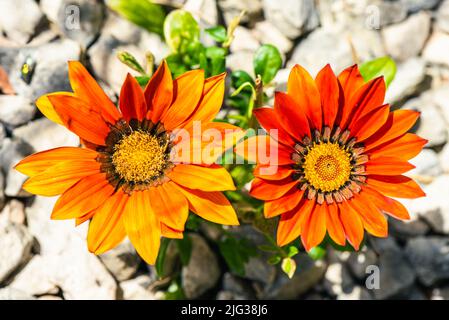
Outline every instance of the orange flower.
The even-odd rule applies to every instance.
[[[182,162],[174,150],[181,145],[192,145],[198,137],[193,135],[187,140],[180,140],[178,132],[183,131],[192,132],[197,119],[202,129],[215,129],[222,133],[236,127],[212,121],[221,107],[224,93],[224,74],[206,79],[202,70],[189,71],[173,81],[167,65],[164,61],[143,91],[133,76],[128,75],[121,90],[118,110],[86,70],[79,62],[69,62],[69,76],[74,93],[60,92],[41,97],[36,103],[39,108],[48,118],[65,126],[80,137],[87,148],[63,147],[37,153],[25,158],[15,168],[30,177],[22,187],[30,193],[45,196],[61,195],[55,205],[51,219],[76,219],[79,224],[91,219],[87,239],[89,251],[100,254],[116,246],[127,236],[147,263],[154,264],[159,250],[161,236],[169,238],[182,238],[189,209],[203,218],[220,224],[237,225],[238,221],[234,209],[221,191],[235,189],[231,176],[224,168],[213,163],[213,158],[200,159],[188,164]],[[201,151],[205,144],[201,144],[192,152]],[[222,152],[222,147],[217,144],[214,150]]]
[[[385,237],[389,233],[385,213],[399,219],[409,219],[409,214],[402,204],[392,198],[415,198],[424,196],[424,192],[414,181],[403,174],[414,167],[408,161],[420,152],[427,140],[407,132],[414,124],[419,116],[418,112],[407,110],[390,111],[390,106],[383,103],[386,89],[382,76],[366,83],[362,78],[356,65],[345,70],[336,78],[329,64],[321,70],[315,80],[297,64],[290,73],[287,93],[276,92],[274,108],[260,108],[253,111],[263,129],[277,129],[278,157],[276,174],[267,174],[263,172],[269,165],[261,162],[257,147],[261,141],[268,146],[273,143],[273,137],[254,136],[235,149],[249,159],[257,162],[250,194],[254,197],[265,201],[264,213],[267,218],[281,215],[276,236],[278,245],[283,246],[300,236],[304,247],[309,250],[322,242],[327,232],[336,243],[343,246],[347,240],[357,251],[364,236],[364,230],[377,237]]]

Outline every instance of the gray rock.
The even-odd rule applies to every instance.
[[[27,281],[32,282],[34,278],[41,278],[61,288],[64,299],[116,299],[117,285],[114,279],[96,256],[88,252],[86,244],[87,223],[75,228],[73,221],[65,220],[54,221],[49,218],[56,199],[52,198],[36,197],[32,205],[26,208],[26,213],[29,230],[39,242],[39,253],[41,258],[36,263],[36,269],[43,272],[39,274],[29,274],[31,278]]]
[[[352,291],[355,285],[354,281],[347,267],[343,264],[339,262],[329,264],[326,270],[324,277],[323,285],[328,294],[334,297],[337,297]]]
[[[235,30],[234,35],[234,39],[231,44],[230,48],[232,52],[244,51],[248,51],[253,53],[258,49],[260,45],[259,41],[255,38],[252,32],[248,29],[244,27],[240,26],[238,26]]]
[[[117,58],[117,52],[122,51],[126,51],[135,56],[137,60],[142,62],[145,61],[145,52],[135,45],[124,44],[111,35],[102,35],[99,39],[89,50],[90,60],[94,73],[102,80],[113,89],[116,94],[119,94],[122,85],[126,77],[127,73],[131,73],[133,75],[138,75],[138,73],[120,62]]]
[[[443,286],[445,287],[438,288],[434,288],[431,293],[431,300],[449,300],[449,287],[447,286]]]
[[[305,68],[314,76],[328,63],[331,65],[335,73],[339,73],[345,68],[355,63],[352,56],[351,43],[347,40],[350,39],[357,53],[359,60],[363,61],[371,59],[374,57],[383,56],[385,53],[382,47],[380,36],[378,32],[362,28],[353,30],[336,25],[332,28],[330,27],[317,29],[311,33],[297,45],[287,66],[289,68],[296,64],[300,64]]]
[[[64,0],[59,8],[56,23],[63,34],[68,38],[76,41],[86,48],[96,37],[100,32],[104,19],[105,7],[101,1],[79,0]]]
[[[400,61],[404,61],[419,54],[423,48],[426,41],[429,35],[431,22],[431,17],[429,13],[425,12],[421,12],[411,16],[403,22],[386,27],[382,30],[382,34],[387,51],[392,57]]]
[[[404,252],[414,268],[421,283],[427,286],[432,286],[441,281],[449,280],[449,241],[447,238],[435,237],[418,237],[410,240],[407,244]]]
[[[34,297],[31,296],[21,291],[10,287],[0,288],[0,300],[34,300]]]
[[[296,271],[292,279],[290,279],[283,273],[279,269],[275,281],[270,285],[265,287],[259,298],[264,299],[296,299],[311,289],[322,280],[326,270],[326,265],[324,261],[314,261],[306,253],[300,253],[294,257],[297,267]]]
[[[243,23],[250,23],[255,20],[259,18],[262,14],[262,3],[258,0],[218,0],[218,5],[223,14],[226,25],[229,25],[232,20],[236,17],[239,16],[242,11],[245,11],[246,13],[242,20]]]
[[[65,127],[55,123],[45,118],[42,118],[31,122],[26,125],[16,128],[13,132],[13,136],[20,139],[28,144],[36,152],[37,152],[63,146],[79,146],[79,137],[70,131]]]
[[[263,21],[256,23],[256,24],[253,30],[254,35],[257,40],[263,44],[271,44],[275,46],[284,54],[289,52],[293,47],[293,42],[289,39],[274,25],[267,21]]]
[[[432,9],[436,7],[441,1],[442,0],[400,0],[407,8],[409,12],[414,13],[412,12],[417,12],[421,10]]]
[[[15,138],[12,139],[8,138],[4,140],[1,150],[0,148],[0,163],[4,173],[6,173],[5,194],[9,196],[29,196],[29,194],[22,190],[22,184],[27,178],[26,176],[19,172],[14,169],[15,165],[26,156],[30,155],[33,151],[32,147],[28,144],[19,139]]]
[[[250,257],[248,261],[245,265],[245,273],[244,277],[251,280],[258,281],[266,285],[272,284],[275,279],[276,275],[276,267],[266,263],[267,257],[262,256],[260,257]]]
[[[7,72],[12,86],[17,94],[28,98],[33,101],[45,94],[58,91],[71,91],[68,76],[67,60],[79,60],[81,52],[79,44],[72,40],[67,39],[63,39],[37,46],[30,46],[15,48],[0,47],[0,63]],[[24,81],[21,76],[21,69],[23,65],[27,60],[31,60],[35,62],[35,66],[29,83]]]
[[[417,156],[409,161],[412,164],[416,166],[416,168],[408,172],[409,175],[438,176],[443,173],[437,153],[431,149],[423,149]]]
[[[445,32],[449,33],[449,0],[445,0],[440,6],[437,12],[436,20],[436,24],[438,28]]]
[[[0,171],[0,210],[1,208],[2,210],[5,205],[5,191],[4,193],[5,185],[5,178],[3,172]]]
[[[130,279],[136,272],[138,268],[141,261],[134,248],[131,243],[127,239],[115,248],[99,256],[103,263],[106,267],[113,275],[118,281],[124,281]]]
[[[274,0],[263,0],[262,2],[266,19],[274,25],[286,36],[291,39],[294,39],[318,27],[319,23],[319,17],[313,0],[298,1],[294,0],[283,1],[281,2]]]
[[[200,297],[204,293],[215,286],[220,276],[220,269],[215,255],[203,238],[196,234],[190,234],[189,236],[192,242],[192,251],[188,265],[183,268],[182,273],[182,282],[185,295],[189,299]]]
[[[449,173],[449,146],[447,143],[440,152],[439,154],[440,164],[444,172],[445,173]]]
[[[12,128],[26,123],[31,120],[35,116],[36,108],[30,100],[26,98],[21,96],[9,95],[0,95],[0,119],[7,127]]]
[[[241,70],[245,71],[249,74],[254,76],[253,60],[254,54],[253,52],[245,51],[239,51],[228,55],[226,63],[227,67],[228,68],[232,71]]]
[[[158,292],[152,292],[149,288],[153,281],[148,275],[141,275],[137,277],[120,283],[120,286],[123,292],[123,300],[163,300],[163,295]]]
[[[430,92],[433,102],[439,107],[446,122],[449,123],[449,85],[445,85],[443,86]]]
[[[47,19],[54,22],[57,21],[58,15],[59,10],[64,0],[40,0],[39,3],[41,11],[46,15]]]
[[[365,246],[362,251],[356,252],[352,252],[347,260],[347,265],[350,271],[358,280],[362,280],[366,278],[367,274],[367,267],[371,265],[375,265],[378,260],[376,253],[372,250]]]
[[[15,199],[12,199],[12,200],[8,202],[1,212],[0,215],[7,217],[10,222],[20,225],[24,225],[26,220],[25,213],[25,208],[23,202],[20,201]],[[0,194],[0,201],[1,199],[1,192]]]
[[[389,219],[389,227],[391,235],[399,239],[405,240],[412,237],[422,236],[428,233],[430,229],[427,223],[426,223],[420,219],[415,219],[413,218],[409,221],[403,221],[392,218],[393,219]],[[416,213],[412,213],[412,216],[417,214]]]
[[[413,285],[415,278],[415,274],[413,269],[405,257],[402,250],[392,241],[381,239],[385,241],[377,241],[377,248],[379,255],[378,267],[379,269],[379,289],[372,289],[371,291],[375,298],[382,300],[396,297],[408,291]],[[371,276],[375,276],[373,272]]]
[[[418,91],[420,86],[423,82],[425,78],[426,72],[426,65],[425,61],[419,58],[411,58],[402,63],[398,65],[396,74],[395,78],[387,89],[385,101],[389,103],[394,103],[399,102],[408,97],[414,94]]]
[[[31,36],[35,34],[36,28],[43,18],[43,15],[35,1],[31,0],[19,0],[15,1],[0,1],[0,12],[4,13],[0,22],[0,29],[2,29],[10,39],[21,44],[27,43]]]
[[[219,16],[217,8],[217,4],[216,0],[187,0],[183,7],[183,10],[189,11],[198,23],[201,30],[207,29],[212,26],[215,26],[219,24]],[[207,46],[214,45],[214,40],[203,32],[200,36],[201,42]]]
[[[449,66],[449,56],[445,53],[449,51],[449,34],[439,31],[435,31],[430,38],[423,52],[423,57],[428,61],[435,64],[439,64],[444,65],[447,67]]]
[[[242,300],[255,299],[254,293],[250,285],[243,280],[229,273],[225,273],[223,277],[223,290],[231,294],[233,300]]]
[[[33,240],[32,236],[24,226],[9,223],[0,225],[0,284],[4,281],[23,264],[26,263],[30,256]]]

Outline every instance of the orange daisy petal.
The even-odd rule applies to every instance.
[[[204,167],[195,165],[178,164],[166,175],[172,180],[179,185],[194,189],[206,191],[214,191],[235,190],[235,186],[231,176],[226,169],[218,165],[212,165],[208,167]]]
[[[100,114],[109,123],[113,124],[122,117],[115,106],[98,84],[79,61],[68,61],[69,69],[69,79],[73,90],[76,96],[80,98],[92,106],[92,109]]]
[[[295,188],[290,190],[287,194],[278,199],[270,201],[266,201],[264,205],[264,216],[267,218],[271,218],[287,212],[294,209],[299,203],[303,197],[305,191]]]
[[[398,110],[393,112],[390,112],[389,116],[384,126],[376,133],[369,138],[364,142],[365,152],[403,135],[405,133],[413,126],[419,117],[420,113],[415,111],[409,110]]]
[[[350,130],[352,136],[356,137],[358,142],[363,141],[370,137],[380,129],[386,122],[389,116],[390,112],[390,105],[385,105],[373,110],[369,113],[356,122],[351,123]]]
[[[327,211],[326,207],[322,205],[316,204],[314,209],[310,215],[308,221],[305,221],[303,230],[301,235],[301,239],[305,249],[308,251],[322,242],[326,234],[326,219]]]
[[[166,238],[175,239],[183,239],[184,233],[183,235],[183,231],[174,229],[161,222],[161,235]]]
[[[361,220],[366,231],[373,235],[377,237],[387,237],[388,233],[388,225],[386,217],[382,214],[379,208],[375,206],[371,198],[367,196],[367,194],[362,192],[357,196],[351,199],[350,202],[351,206],[358,212]]]
[[[366,174],[371,175],[384,175],[393,176],[402,174],[410,170],[415,168],[415,166],[406,161],[401,160],[395,157],[380,157],[373,159],[369,160],[365,165]]]
[[[274,109],[277,115],[282,114],[283,116],[283,120],[281,123],[285,129],[292,137],[296,137],[302,139],[306,136],[311,137],[307,116],[297,107],[296,103],[292,97],[285,93],[281,92],[276,92],[275,95]]]
[[[284,246],[288,244],[293,241],[300,236],[304,222],[308,220],[315,206],[315,201],[303,200],[299,206],[293,210],[287,213],[282,214],[278,224],[277,233],[277,242],[278,246]]]
[[[188,216],[189,210],[188,202],[186,198],[174,185],[174,183],[170,181],[149,189],[150,199],[151,204],[155,212],[157,212],[160,216],[160,220],[169,227],[176,230],[183,231]]]
[[[123,216],[123,223],[125,227],[126,233],[139,254],[147,263],[151,265],[155,264],[160,245],[161,229],[161,224],[156,212],[154,210],[150,203],[150,196],[148,190],[144,191],[139,191],[135,192],[129,197],[124,209]]]
[[[290,168],[292,167],[286,166],[276,166],[278,167],[263,166],[259,164],[255,168],[253,173],[255,177],[266,180],[281,180],[286,178],[290,176],[294,173],[294,170]],[[273,167],[276,171],[272,171]]]
[[[402,160],[408,160],[413,158],[418,155],[428,140],[424,139],[420,137],[415,134],[407,133],[378,147],[371,149],[369,155],[370,159],[373,159],[386,156],[387,157],[393,156],[398,158]]]
[[[355,250],[358,250],[361,243],[364,237],[364,229],[362,221],[360,218],[359,214],[350,203],[350,201],[345,201],[340,204],[341,208],[340,209],[340,217],[347,239],[351,245]]]
[[[38,174],[33,176],[24,183],[23,189],[30,193],[45,196],[55,196],[63,193],[77,182],[84,177],[96,174],[100,172],[100,164],[94,160],[71,160],[73,159],[61,162]]]
[[[34,176],[45,171],[50,168],[60,163],[69,160],[95,160],[98,154],[97,152],[87,149],[75,147],[60,147],[36,153],[25,158],[20,161],[15,167],[16,170],[26,175],[30,176]]]
[[[412,179],[408,177],[400,175],[396,176],[370,175],[367,180],[367,184],[387,196],[401,198],[407,198],[412,199],[422,197],[426,195],[422,190],[420,186]]]
[[[37,107],[44,116],[50,120],[54,122],[59,124],[64,125],[58,114],[55,110],[54,107],[50,101],[48,97],[51,96],[69,96],[73,97],[76,96],[72,93],[68,92],[55,92],[55,93],[44,95],[37,99],[35,103]]]
[[[296,64],[292,69],[288,80],[287,91],[296,103],[297,107],[303,109],[306,115],[314,128],[320,130],[322,126],[322,111],[321,107],[320,94],[314,80],[308,72],[302,67]]]
[[[275,181],[264,180],[256,177],[252,182],[251,186],[250,195],[258,199],[263,200],[273,200],[278,199],[286,194],[290,190],[298,185],[299,181],[293,180],[289,177],[285,179],[281,180]]]
[[[173,103],[164,115],[162,121],[166,129],[171,130],[182,126],[182,125],[192,114],[197,107],[202,95],[204,84],[204,70],[193,70],[185,73],[176,79],[173,82],[174,98]]]
[[[98,145],[104,145],[105,139],[109,132],[109,128],[107,124],[100,114],[94,111],[83,101],[75,97],[58,95],[48,97],[66,127],[81,138]]]
[[[220,192],[207,192],[199,190],[190,189],[185,187],[176,186],[180,192],[181,191],[188,200],[190,210],[201,217],[212,222],[225,225],[237,225],[239,224],[236,213],[228,199]]]
[[[122,216],[124,207],[129,196],[120,191],[118,191],[108,199],[109,200],[95,210],[95,212],[89,226],[87,238],[88,247],[89,251],[98,255],[103,253],[115,247],[122,242],[126,235],[125,229],[122,220]]]
[[[136,119],[140,121],[144,119],[148,110],[145,100],[144,94],[140,86],[135,78],[128,73],[126,77],[125,81],[121,89],[119,101],[119,106],[125,120],[129,122],[132,119]]]
[[[149,110],[149,114],[151,114],[151,119],[153,123],[157,123],[161,118],[164,112],[168,109],[171,104],[173,100],[173,81],[171,73],[165,60],[164,59],[148,83],[144,91],[145,100]]]
[[[391,198],[385,196],[380,193],[374,189],[373,189],[368,186],[364,186],[363,192],[369,195],[371,201],[379,208],[384,212],[389,215],[397,219],[404,220],[409,220],[410,216],[406,208],[399,202]]]
[[[326,227],[329,235],[335,243],[341,246],[345,246],[346,242],[345,233],[342,223],[339,216],[339,210],[338,205],[334,204],[328,204],[324,203],[323,205],[326,206]]]
[[[52,213],[51,218],[56,220],[73,219],[78,218],[96,209],[106,201],[107,201],[114,192],[114,188],[109,183],[106,179],[106,175],[103,173],[99,173],[83,178],[62,194],[62,196],[57,200]]]
[[[254,109],[253,114],[257,119],[259,123],[267,132],[270,135],[278,141],[289,146],[294,146],[295,142],[291,135],[284,129],[284,121],[280,121],[278,114],[274,109],[266,107],[262,107],[260,108]]]
[[[352,110],[352,106],[350,106],[349,102],[356,91],[366,83],[360,73],[357,65],[354,65],[341,72],[338,78],[339,83],[343,91],[344,95],[344,102],[343,107],[340,111],[338,116],[341,122],[346,122]]]
[[[339,108],[340,90],[338,80],[329,64],[327,64],[318,74],[315,81],[317,85],[318,89],[320,93],[321,102],[323,113],[323,117],[324,125],[332,128],[338,113]]]

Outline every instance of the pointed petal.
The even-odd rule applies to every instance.
[[[157,215],[150,204],[150,198],[148,190],[144,191],[139,191],[135,192],[129,197],[124,209],[123,216],[123,223],[125,227],[126,233],[140,256],[150,265],[154,265],[159,252],[161,232],[161,224]]]
[[[345,201],[340,204],[340,218],[344,228],[347,240],[348,240],[353,248],[357,251],[364,237],[364,230],[362,221],[359,216],[358,212],[354,209],[352,205],[350,205],[350,201]]]
[[[52,121],[59,124],[64,125],[58,114],[55,110],[54,107],[50,101],[48,97],[51,96],[58,96],[56,95],[65,96],[69,96],[73,97],[76,96],[72,93],[68,92],[55,92],[55,93],[44,95],[37,99],[35,103],[37,107],[43,115]]]
[[[161,222],[162,222],[169,227],[176,230],[183,231],[188,216],[189,210],[188,202],[186,198],[174,185],[174,183],[170,181],[149,189],[150,195],[150,201],[153,209],[160,217]]]
[[[137,119],[140,121],[144,119],[148,110],[146,104],[144,95],[142,90],[136,79],[128,73],[126,77],[125,81],[121,89],[119,101],[120,109],[122,113],[125,120],[129,122],[131,118],[132,119]]]
[[[173,80],[167,63],[164,59],[148,83],[144,91],[145,100],[149,110],[151,114],[151,119],[153,123],[157,123],[161,118],[164,113],[170,106],[173,100]]]
[[[305,249],[308,251],[314,247],[318,246],[323,240],[326,234],[326,213],[327,215],[326,207],[322,205],[316,204],[314,209],[310,215],[309,219],[304,224],[304,228],[301,235],[301,239]]]
[[[413,158],[418,155],[428,141],[420,137],[415,134],[407,133],[380,146],[370,150],[369,155],[370,159],[373,159],[381,157],[389,157],[393,156],[398,158],[402,160],[408,160]]]
[[[278,199],[283,196],[289,191],[297,186],[299,182],[298,180],[293,180],[289,177],[283,180],[273,181],[260,179],[256,177],[252,182],[251,186],[250,195],[258,199],[263,200],[273,200]]]
[[[403,135],[405,133],[413,126],[419,117],[420,113],[415,111],[409,110],[398,110],[389,113],[389,117],[386,122],[384,126],[376,133],[369,138],[364,142],[365,152]]]
[[[393,176],[402,174],[416,167],[415,166],[406,161],[404,161],[394,157],[379,157],[374,159],[369,160],[365,165],[366,174],[371,175],[385,175],[389,176],[393,175]]]
[[[179,191],[183,193],[188,200],[190,209],[192,211],[201,217],[212,222],[225,225],[237,225],[239,224],[236,213],[228,199],[220,192],[206,192],[199,190],[190,189],[176,185]]]
[[[354,94],[358,91],[358,89],[364,85],[365,81],[360,73],[357,65],[354,65],[344,70],[338,77],[338,80],[344,96],[343,107],[340,112],[337,116],[341,122],[346,122],[352,110],[352,106],[350,106],[349,102]]]
[[[303,197],[304,191],[296,188],[290,190],[287,194],[280,198],[275,200],[270,201],[266,201],[264,205],[264,216],[267,218],[271,218],[285,213],[294,209],[299,203]]]
[[[280,123],[283,127],[290,135],[298,140],[302,140],[306,136],[311,137],[309,125],[307,117],[301,109],[297,107],[296,103],[293,98],[289,95],[285,93],[281,92],[276,92],[275,95],[274,109],[278,117],[282,118],[284,120]]]
[[[345,234],[343,226],[339,216],[339,212],[338,205],[334,204],[329,204],[329,205],[325,203],[326,209],[326,227],[329,235],[336,244],[343,246],[345,246],[346,242]]]
[[[89,251],[98,255],[103,253],[117,246],[125,238],[126,234],[122,219],[124,207],[129,196],[120,191],[118,191],[108,199],[109,200],[95,210],[95,213],[89,225],[87,240]]]
[[[178,230],[171,228],[165,224],[161,222],[161,235],[166,238],[175,239],[183,239],[183,231]]]
[[[359,120],[351,123],[349,129],[351,132],[351,136],[356,137],[357,141],[360,142],[365,140],[370,137],[378,131],[386,122],[389,116],[390,112],[390,105],[384,105],[370,112]]]
[[[386,196],[401,198],[407,198],[412,199],[421,197],[425,196],[425,194],[417,183],[410,178],[402,175],[394,176],[370,175],[367,180],[367,184],[381,193]]]
[[[95,160],[98,154],[97,152],[87,149],[75,147],[60,147],[36,153],[25,158],[20,161],[15,167],[16,170],[26,175],[30,176],[34,176],[45,171],[50,168],[62,162],[69,160]]]
[[[366,197],[366,193],[362,193],[350,200],[351,205],[359,214],[361,220],[366,231],[373,235],[377,237],[386,237],[388,234],[388,225],[387,220],[381,212],[379,208],[374,205],[370,197]]]
[[[410,216],[406,208],[399,202],[391,198],[385,196],[380,193],[372,188],[368,186],[364,186],[362,191],[368,195],[375,206],[379,208],[384,212],[389,215],[397,219],[404,220],[409,220]]]
[[[320,93],[321,103],[323,114],[323,119],[324,125],[333,128],[334,122],[336,118],[339,109],[340,89],[339,85],[338,80],[329,64],[327,64],[318,74],[315,81]]]
[[[277,233],[277,242],[278,246],[284,246],[288,244],[293,241],[301,235],[302,229],[304,222],[308,220],[313,209],[315,205],[315,202],[304,199],[298,207],[291,211],[287,213],[282,214],[278,224]]]
[[[69,79],[73,90],[76,96],[80,98],[92,106],[92,109],[101,115],[108,123],[114,124],[121,116],[118,110],[91,75],[87,71],[79,61],[69,61]]]
[[[66,160],[32,177],[25,182],[23,186],[23,189],[33,194],[45,196],[55,196],[63,193],[81,179],[87,176],[91,176],[100,172],[100,163],[94,160]]]
[[[193,70],[185,73],[179,77],[174,82],[174,99],[172,104],[163,117],[162,121],[166,129],[171,130],[182,126],[182,125],[192,114],[197,107],[202,95],[204,84],[204,70]]]
[[[254,109],[253,114],[257,119],[262,128],[266,130],[269,135],[276,140],[286,145],[292,146],[295,144],[295,140],[284,128],[284,122],[279,117],[281,116],[272,108],[262,107],[260,108]]]
[[[266,180],[281,180],[286,178],[292,175],[295,171],[289,166],[276,166],[275,169],[277,169],[272,171],[272,168],[274,167],[268,166],[257,165],[255,168],[253,173],[255,177]]]
[[[314,80],[311,76],[305,69],[298,65],[295,65],[292,70],[289,77],[287,89],[288,93],[296,103],[297,107],[304,111],[304,112],[310,121],[314,129],[322,130],[322,111],[321,107],[320,94]]]
[[[86,103],[79,99],[74,97],[57,95],[59,96],[50,96],[48,97],[50,101],[66,127],[81,138],[98,145],[104,145],[105,139],[109,132],[109,127],[101,115],[91,109]]]
[[[235,190],[235,186],[232,178],[226,169],[218,165],[212,165],[208,167],[204,167],[195,165],[178,164],[166,175],[172,180],[179,185],[194,189],[206,191],[216,191]]]
[[[89,176],[82,179],[65,192],[57,201],[54,207],[51,217],[52,219],[57,220],[71,219],[78,218],[98,208],[102,204],[107,201],[114,191],[114,187],[109,184],[104,173],[100,173]]]

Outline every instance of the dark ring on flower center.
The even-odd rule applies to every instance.
[[[161,123],[154,123],[147,119],[140,121],[136,119],[131,119],[129,123],[122,119],[114,125],[110,125],[110,131],[107,136],[105,141],[105,145],[97,148],[98,155],[96,160],[101,163],[100,170],[105,173],[108,181],[114,187],[116,191],[121,187],[125,193],[131,194],[134,191],[145,190],[152,186],[156,186],[164,182],[168,179],[166,175],[174,165],[170,160],[170,154],[173,144],[169,134]]]

